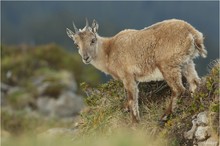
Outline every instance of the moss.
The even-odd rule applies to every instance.
[[[24,90],[19,90],[14,92],[8,96],[7,97],[7,103],[14,109],[22,109],[24,108],[30,103],[34,100],[31,94],[26,93]]]
[[[220,105],[219,103],[214,103],[210,105],[210,111],[213,112],[219,113],[219,109]]]

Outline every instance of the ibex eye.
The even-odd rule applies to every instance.
[[[96,42],[96,38],[94,38],[91,40],[91,44],[94,44]]]
[[[78,44],[75,44],[76,47],[79,48]]]

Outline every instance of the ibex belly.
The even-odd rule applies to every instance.
[[[154,71],[149,73],[145,75],[140,76],[136,76],[136,80],[140,82],[144,82],[155,81],[160,81],[164,79],[162,74],[158,68],[154,68],[156,69]]]

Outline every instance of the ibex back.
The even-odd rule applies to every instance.
[[[75,32],[74,32],[67,28],[66,30],[68,35],[74,42],[77,45],[79,53],[82,57],[83,62],[87,64],[91,64],[108,75],[109,73],[114,79],[118,79],[122,81],[127,94],[127,107],[131,112],[132,118],[134,122],[140,121],[138,105],[138,91],[137,82],[143,82],[165,80],[170,87],[172,92],[170,104],[162,118],[162,120],[166,120],[167,116],[173,112],[176,106],[177,99],[186,90],[182,83],[182,75],[186,78],[189,84],[189,91],[194,92],[200,82],[200,80],[195,69],[193,59],[199,55],[206,58],[207,52],[204,48],[203,39],[203,35],[197,30],[185,21],[173,19],[157,23],[141,30],[127,29],[120,32],[114,36],[109,38],[101,37],[97,34],[98,24],[95,19],[90,27],[86,18],[86,26],[81,30],[77,29],[74,23],[73,24]]]

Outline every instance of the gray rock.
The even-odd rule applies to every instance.
[[[203,127],[204,126],[199,126],[196,131],[195,133],[195,137],[198,141],[202,141],[207,139],[207,138],[211,136],[210,127],[209,126]]]
[[[37,100],[37,107],[40,113],[47,116],[51,116],[54,110],[55,105],[56,103],[55,99],[48,97],[39,97]]]
[[[83,105],[82,97],[78,96],[72,92],[69,91],[67,92],[62,93],[56,102],[56,107],[55,105],[54,112],[55,112],[57,116],[62,117],[69,117],[79,113]]]
[[[195,146],[218,146],[219,144],[219,139],[215,137],[218,137],[218,134],[213,133],[213,128],[215,128],[220,127],[217,125],[216,127],[215,123],[217,123],[218,123],[218,119],[217,122],[216,122],[217,116],[218,113],[214,113],[202,112],[192,118],[195,119],[192,121],[193,125],[191,129],[187,132],[184,133],[184,138],[187,139],[192,139]]]
[[[189,129],[189,131],[184,133],[184,138],[189,139],[193,139],[194,134],[197,128],[196,122],[197,122],[195,118],[192,122],[193,126],[192,127],[190,131]]]
[[[2,82],[0,83],[1,89],[2,92],[6,92],[12,87]]]
[[[219,144],[218,140],[211,137],[205,141],[199,142],[198,141],[198,146],[219,146]]]
[[[206,146],[206,141],[200,141],[202,142],[198,142],[196,146]]]
[[[71,117],[79,113],[81,109],[83,106],[83,102],[82,97],[79,96],[69,91],[63,93],[57,98],[59,99],[56,99],[48,97],[39,97],[37,100],[37,105],[39,112],[43,114],[44,115],[56,117]]]
[[[13,87],[9,89],[7,93],[9,95],[14,93],[17,92],[18,92],[23,90],[25,90],[20,87]]]
[[[11,78],[13,74],[12,71],[8,70],[10,71],[7,71],[6,76],[9,80]]]
[[[49,72],[42,76],[38,76],[33,79],[33,83],[36,87],[37,91],[37,95],[40,95],[37,99],[37,107],[40,113],[47,116],[64,117],[71,117],[79,113],[83,105],[83,101],[81,96],[79,96],[74,93],[77,89],[77,85],[75,80],[73,76],[70,72],[63,70],[64,71],[54,72]]]
[[[36,87],[38,92],[38,95],[45,95],[45,92],[49,91],[46,89],[50,88],[54,88],[54,85],[59,85],[62,87],[54,90],[64,90],[74,92],[78,91],[77,90],[77,85],[75,80],[73,76],[70,72],[64,70],[62,71],[51,74],[46,74],[42,76],[39,76],[33,79],[33,83]]]
[[[216,139],[212,137],[210,137],[210,138],[206,140],[206,146],[219,146],[219,139]]]
[[[209,121],[208,117],[208,113],[206,112],[202,112],[198,114],[197,117],[197,125],[200,126],[207,126]]]
[[[46,90],[50,85],[50,83],[48,82],[45,82],[41,83],[41,84],[37,86],[38,95],[43,95]]]

